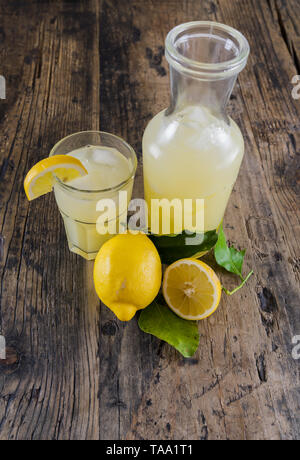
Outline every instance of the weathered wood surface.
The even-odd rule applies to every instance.
[[[274,0],[170,0],[42,1],[0,0],[1,73],[7,80],[7,99],[0,101],[1,144],[0,157],[0,232],[5,240],[0,266],[0,334],[5,335],[8,347],[7,361],[0,361],[0,439],[300,439],[300,361],[292,358],[292,337],[300,334],[299,282],[299,197],[300,101],[292,98],[292,77],[300,72],[299,2]],[[254,268],[255,275],[244,289],[231,298],[223,297],[221,306],[213,316],[199,324],[201,339],[199,350],[193,359],[184,359],[167,345],[139,331],[135,319],[128,324],[119,323],[105,306],[100,307],[91,282],[92,265],[68,251],[62,223],[51,194],[29,205],[21,188],[25,173],[38,160],[45,156],[56,141],[71,132],[100,128],[121,135],[136,148],[141,160],[134,195],[142,195],[141,144],[142,132],[150,118],[168,104],[168,68],[162,53],[166,33],[176,24],[195,19],[210,19],[229,24],[242,31],[249,38],[251,53],[247,67],[241,74],[229,106],[230,113],[242,129],[246,142],[246,156],[226,214],[225,227],[230,240],[247,249],[246,268]],[[232,277],[221,272],[222,281],[230,287]]]

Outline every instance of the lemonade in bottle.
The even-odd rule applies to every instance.
[[[149,225],[151,230],[151,199],[181,200],[183,214],[184,210],[184,200],[192,199],[193,204],[192,211],[194,219],[197,207],[193,205],[196,199],[203,199],[204,219],[201,223],[201,228],[193,228],[196,232],[216,230],[222,219],[243,158],[244,150],[244,143],[242,135],[237,125],[226,113],[225,108],[238,74],[245,67],[249,51],[249,45],[244,36],[233,28],[215,22],[200,21],[180,25],[171,30],[166,39],[165,53],[170,66],[171,92],[171,102],[169,108],[159,113],[149,122],[143,137],[143,159],[145,198],[148,204],[149,216]],[[171,213],[170,234],[176,233]],[[158,233],[164,233],[160,224]]]

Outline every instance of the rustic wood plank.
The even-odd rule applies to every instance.
[[[101,46],[100,61],[101,76],[100,89],[100,125],[102,130],[111,132],[122,137],[134,147],[138,156],[139,163],[136,176],[133,196],[143,196],[143,189],[141,155],[141,138],[149,113],[144,114],[144,101],[140,93],[144,89],[138,78],[133,80],[131,76],[137,72],[135,66],[140,50],[136,50],[137,54],[133,60],[129,50],[138,46],[142,32],[139,22],[140,16],[135,21],[135,8],[132,4],[129,8],[119,2],[103,2],[101,12],[100,42]],[[160,343],[154,337],[142,333],[138,327],[136,317],[128,323],[121,323],[106,306],[101,305],[100,326],[101,331],[99,347],[100,359],[100,417],[100,439],[123,439],[130,427],[133,415],[137,409],[143,395],[146,391],[149,381],[159,359]],[[141,1],[140,12],[144,11]]]
[[[165,35],[175,24],[195,19],[214,19],[233,25],[246,34],[250,41],[252,52],[247,69],[242,73],[230,105],[230,111],[243,130],[247,144],[247,154],[226,215],[227,232],[232,241],[248,249],[248,265],[255,267],[255,277],[239,296],[222,300],[222,308],[211,318],[199,325],[202,336],[200,350],[193,361],[183,360],[165,344],[162,349],[148,390],[144,395],[127,436],[128,439],[142,438],[151,439],[169,438],[182,439],[274,439],[299,437],[299,365],[291,357],[291,338],[300,329],[298,307],[299,291],[294,261],[299,253],[294,233],[299,231],[296,203],[298,186],[295,181],[296,159],[293,141],[298,136],[297,117],[298,109],[291,97],[290,72],[294,70],[294,62],[281,34],[280,27],[267,2],[195,2],[191,1],[177,2],[131,2],[130,9],[121,2],[105,2],[111,13],[106,18],[110,30],[118,23],[118,34],[115,39],[111,33],[107,38],[116,60],[120,62],[119,51],[124,60],[116,77],[105,78],[109,95],[113,94],[109,110],[102,109],[101,127],[107,116],[110,123],[122,113],[126,114],[126,127],[132,143],[136,144],[136,127],[142,132],[148,119],[168,104],[168,82],[166,61],[160,58]],[[133,97],[136,113],[126,112]],[[124,405],[121,417],[128,421],[127,409]],[[132,17],[137,39],[132,40]],[[110,63],[104,64],[102,72],[109,72]],[[224,282],[230,283],[231,276],[222,275]],[[124,105],[123,96],[131,87],[130,94],[124,96],[129,105]],[[123,80],[127,83],[120,89],[117,83]],[[285,169],[291,174],[281,177]]]
[[[293,0],[285,1],[287,0],[269,0],[268,4],[271,10],[273,16],[278,25],[280,31],[280,35],[282,39],[283,39],[292,58],[298,74],[300,74],[300,39],[299,22],[297,19],[297,12],[299,8],[299,5],[297,1]]]
[[[0,118],[2,137],[0,156],[0,234],[5,237],[4,253],[0,263],[0,327],[8,342],[8,359],[0,364],[0,439],[300,439],[300,402],[299,363],[291,358],[292,337],[300,332],[299,295],[299,183],[297,155],[299,151],[299,102],[291,97],[291,77],[299,72],[299,17],[293,14],[296,2],[279,0],[224,0],[214,1],[178,0],[37,2],[31,1],[0,2],[1,73],[7,78],[7,99],[0,102]],[[83,129],[100,128],[120,135],[133,145],[139,156],[139,166],[134,194],[142,197],[141,139],[144,128],[153,115],[168,105],[168,68],[162,52],[166,33],[176,24],[194,19],[209,19],[227,23],[241,30],[250,41],[251,53],[247,67],[241,74],[228,109],[242,129],[246,142],[246,156],[226,214],[225,227],[230,240],[248,250],[245,271],[252,266],[256,275],[238,295],[224,299],[216,314],[199,324],[201,339],[199,350],[193,359],[184,359],[167,345],[139,331],[135,319],[128,324],[120,323],[103,304],[99,310],[91,279],[93,265],[68,252],[63,227],[52,196],[48,196],[28,205],[22,189],[24,174],[37,160],[43,158],[55,142],[65,135]],[[221,272],[222,282],[230,287],[233,277]]]
[[[47,196],[29,205],[21,188],[26,171],[38,160],[45,157],[55,142],[73,131],[99,127],[99,71],[98,2],[50,3],[49,2],[1,2],[1,26],[3,42],[1,72],[7,79],[7,99],[2,107],[1,128],[3,134],[1,149],[0,217],[1,233],[5,237],[4,256],[0,262],[1,290],[1,312],[2,332],[6,337],[9,350],[8,360],[0,363],[0,439],[97,439],[99,435],[99,406],[98,402],[99,372],[98,340],[99,336],[99,313],[91,279],[92,266],[68,251],[61,219],[57,211],[53,196]]]

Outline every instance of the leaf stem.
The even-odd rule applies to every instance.
[[[242,288],[247,281],[253,273],[253,270],[251,270],[248,275],[247,275],[245,279],[242,278],[242,283],[233,290],[232,291],[228,291],[223,285],[222,288],[227,295],[231,295],[238,291],[241,287]]]

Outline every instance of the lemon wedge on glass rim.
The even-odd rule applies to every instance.
[[[209,317],[217,308],[220,301],[222,288],[219,280],[213,269],[203,262],[193,258],[185,258],[177,261],[170,265],[165,272],[163,282],[163,295],[169,307],[179,316],[188,320],[199,320]]]
[[[24,183],[24,187],[27,198],[31,201],[32,200],[51,191],[54,184],[55,176],[59,178],[61,181],[66,182],[70,181],[84,175],[88,174],[88,172],[79,160],[73,157],[66,155],[54,155],[44,159],[34,165],[27,174]]]

